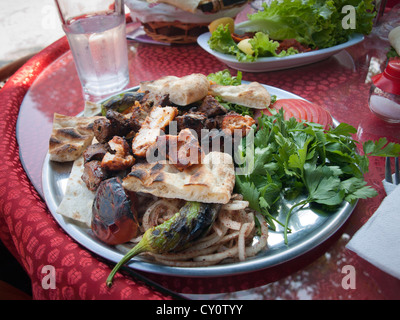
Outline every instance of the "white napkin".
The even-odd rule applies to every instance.
[[[385,198],[377,210],[372,216],[355,234],[349,242],[346,247],[380,269],[393,276],[400,279],[400,185],[397,185]]]
[[[396,187],[397,186],[393,183],[388,182],[385,180],[383,180],[382,183],[384,187],[386,194],[389,195]],[[392,177],[392,181],[395,181],[395,174],[393,174]]]

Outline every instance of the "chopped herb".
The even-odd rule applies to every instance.
[[[362,144],[363,155],[359,154],[358,149],[359,142],[353,140],[352,135],[357,131],[353,126],[343,123],[328,131],[324,131],[322,126],[305,122],[299,123],[293,118],[284,121],[283,109],[270,116],[262,115],[258,120],[259,125],[254,137],[254,170],[249,174],[236,176],[236,191],[242,194],[245,200],[249,201],[249,206],[265,216],[272,229],[276,229],[274,222],[285,225],[284,233],[285,243],[287,243],[288,224],[290,217],[296,208],[302,208],[308,204],[315,203],[323,206],[331,211],[345,201],[350,203],[358,199],[363,199],[373,197],[377,194],[376,190],[366,185],[363,176],[368,170],[369,156],[400,156],[400,144],[388,143],[384,137],[378,141],[368,141]],[[282,198],[294,194],[306,194],[306,198],[290,208],[285,222],[278,222],[275,217],[276,208],[274,206]],[[246,148],[241,148],[242,157],[246,157]]]

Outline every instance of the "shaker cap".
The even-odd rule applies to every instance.
[[[386,92],[398,95],[400,95],[400,58],[393,58],[389,60],[389,61],[383,73],[374,76],[372,79],[373,84],[380,89]]]

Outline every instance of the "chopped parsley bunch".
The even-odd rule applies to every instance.
[[[254,156],[253,167],[249,175],[237,175],[235,189],[248,201],[251,208],[263,214],[271,227],[274,231],[276,222],[284,227],[285,242],[287,243],[288,224],[290,217],[296,208],[301,208],[309,204],[315,204],[321,206],[328,212],[335,209],[345,201],[353,203],[358,199],[365,199],[377,195],[376,190],[367,185],[363,177],[368,170],[369,164],[368,156],[400,156],[400,144],[388,143],[386,138],[382,138],[377,141],[368,141],[362,144],[363,154],[358,153],[358,142],[351,137],[357,130],[350,125],[342,123],[326,132],[321,125],[311,123],[299,122],[294,118],[284,120],[283,109],[271,116],[263,115],[258,119],[258,128],[255,133],[254,140],[254,147],[247,151],[245,141],[239,150],[240,157],[246,158],[246,152],[252,152]],[[295,198],[300,195],[305,195],[305,198],[291,207],[284,222],[278,221],[275,214],[277,206],[283,198]]]

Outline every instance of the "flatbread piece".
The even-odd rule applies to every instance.
[[[93,126],[94,121],[101,116],[83,117],[66,116],[56,113],[54,115],[52,133],[49,142],[49,150],[50,160],[60,162],[76,161],[84,151],[91,143],[94,137]]]
[[[221,97],[225,101],[245,106],[251,108],[260,109],[264,109],[268,107],[271,102],[271,98],[270,94],[266,88],[257,82],[252,82],[248,84],[243,84],[235,86],[232,85],[228,86],[215,84],[210,86],[211,93],[213,96],[217,96]]]
[[[92,214],[92,206],[95,196],[95,192],[90,191],[87,187],[85,183],[81,178],[84,168],[84,160],[81,155],[73,164],[70,175],[68,179],[66,189],[62,200],[56,211],[59,214],[65,217],[84,224],[85,226],[90,227]]]
[[[209,90],[210,84],[206,76],[202,74],[196,73],[181,77],[171,76],[166,76],[154,81],[146,81],[140,83],[140,90],[144,91],[148,91],[155,94],[163,95],[168,94],[170,101],[179,106],[184,106],[198,101],[204,98],[208,94]]]
[[[232,158],[229,154],[220,152],[211,152],[205,156],[202,164],[193,165],[182,172],[172,165],[167,163],[138,163],[133,166],[131,171],[123,181],[124,188],[131,191],[149,193],[157,197],[182,199],[188,201],[197,201],[205,203],[220,203],[224,204],[229,202],[231,197],[235,182],[235,175],[233,162]]]

